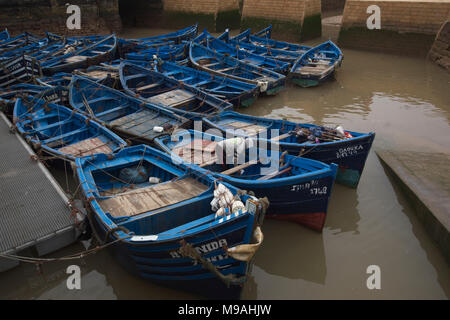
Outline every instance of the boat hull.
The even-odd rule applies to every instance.
[[[241,262],[227,257],[222,245],[231,247],[242,242],[244,238],[248,237],[247,219],[243,219],[241,228],[233,229],[228,228],[209,230],[184,238],[186,242],[201,250],[208,250],[212,248],[218,248],[209,252],[204,256],[214,256],[218,259],[223,259],[223,263],[219,263],[218,270],[225,275],[232,274],[244,277],[241,284],[230,284],[229,287],[212,273],[203,268],[201,264],[195,265],[190,258],[181,257],[178,252],[180,245],[180,240],[169,241],[165,243],[136,245],[124,241],[118,242],[111,247],[111,252],[115,259],[128,273],[156,284],[171,288],[218,299],[239,299],[242,288],[251,269],[253,262]],[[85,201],[85,207],[87,208],[93,230],[97,237],[101,240],[113,241],[117,239],[110,236],[102,222],[90,207],[89,202]],[[220,265],[228,268],[220,270]],[[226,266],[233,264],[231,268]]]
[[[258,187],[250,181],[247,183],[236,183],[236,181],[227,181],[225,177],[222,177],[224,181],[231,183],[236,187],[246,190],[252,190],[256,197],[268,197],[270,205],[265,217],[298,223],[305,226],[318,231],[322,231],[325,222],[328,205],[335,179],[337,167],[333,165],[331,171],[321,175],[312,175],[308,177],[301,177],[294,181],[270,184]]]
[[[370,150],[376,133],[370,133],[360,138],[348,139],[335,144],[310,145],[302,144],[286,144],[280,143],[280,149],[294,155],[299,155],[303,157],[320,161],[329,164],[334,163],[338,165],[338,170],[336,180],[339,183],[353,188],[357,187],[360,179]]]

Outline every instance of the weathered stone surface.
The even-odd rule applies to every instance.
[[[12,35],[18,34],[27,31],[40,35],[44,34],[45,31],[68,35],[102,34],[121,31],[121,23],[118,11],[118,0],[72,0],[69,4],[78,5],[81,10],[81,30],[69,30],[66,25],[66,21],[69,16],[66,12],[67,8],[67,1],[55,0],[12,0],[14,1],[0,2],[0,14],[1,28],[7,28]]]
[[[273,24],[273,33],[276,37],[281,39],[296,40],[306,39],[321,36],[321,0],[281,0],[277,1],[269,0],[245,0],[243,5],[241,30],[249,27],[256,31],[264,25]]]
[[[447,20],[442,26],[436,37],[436,39],[431,49],[429,54],[429,58],[437,64],[445,69],[450,73],[450,20]]]
[[[339,44],[344,47],[383,51],[411,55],[422,56],[426,56],[439,29],[444,21],[446,21],[450,11],[450,0],[347,0],[344,10],[342,26],[339,38]],[[371,5],[376,5],[380,8],[381,22],[381,30],[369,30],[367,27],[367,19],[371,14],[367,12],[367,8]]]
[[[414,207],[417,215],[427,231],[440,248],[449,263],[450,261],[450,179],[447,173],[450,171],[450,154],[438,154],[418,152],[407,152],[377,151],[377,155],[387,167],[389,171],[393,173],[394,177],[399,183],[406,196]]]

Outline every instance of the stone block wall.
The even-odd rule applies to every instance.
[[[443,24],[439,31],[432,47],[429,54],[429,58],[437,64],[445,69],[450,73],[450,19],[443,23]]]
[[[72,0],[69,4],[79,5],[81,12],[81,30],[71,30],[67,29],[66,22],[69,16],[66,12],[67,7],[66,5],[67,1],[57,0],[13,0],[13,1],[0,1],[0,28],[7,28],[13,36],[26,31],[39,35],[43,35],[46,30],[57,34],[70,35],[105,34],[120,31],[121,27],[120,18],[118,12],[118,0]]]
[[[223,31],[227,28],[236,29],[240,28],[240,21],[239,0],[163,0],[164,13],[164,26],[177,27],[175,28],[186,26],[198,22],[200,29],[206,28],[210,31],[214,31],[219,32]]]
[[[420,56],[425,56],[428,52],[441,25],[447,19],[450,8],[450,0],[347,0],[344,10],[342,26],[339,37],[339,44],[344,47],[349,47]],[[376,5],[380,7],[381,19],[381,30],[371,30],[367,29],[366,20],[371,15],[366,12],[369,5]]]
[[[242,15],[241,29],[252,28],[254,32],[271,24],[273,25],[273,34],[279,38],[290,40],[301,40],[316,37],[321,35],[321,4],[320,0],[280,0],[276,1],[270,0],[244,0]]]
[[[331,12],[343,11],[345,4],[346,0],[321,0],[322,13]]]

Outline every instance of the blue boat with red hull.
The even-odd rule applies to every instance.
[[[125,269],[133,274],[159,284],[203,294],[209,297],[237,298],[250,272],[254,254],[262,241],[262,233],[259,226],[262,222],[266,205],[261,201],[225,183],[218,184],[224,186],[235,196],[240,192],[239,199],[247,205],[224,217],[217,217],[210,204],[217,186],[215,179],[204,170],[184,163],[174,164],[169,155],[145,145],[140,145],[127,148],[111,156],[103,154],[76,159],[76,172],[90,219],[94,228],[94,233],[101,242],[116,242],[112,248],[114,256]],[[244,258],[235,254],[241,251],[243,244],[254,248],[253,253]],[[159,182],[155,184],[150,183],[153,178]],[[134,177],[132,172],[139,172]]]
[[[356,188],[362,175],[366,160],[375,137],[375,133],[361,133],[350,131],[344,131],[342,136],[336,129],[311,124],[297,123],[284,120],[271,119],[244,115],[234,112],[225,112],[217,116],[203,119],[206,126],[218,129],[224,132],[229,132],[246,137],[255,135],[255,129],[260,130],[256,133],[266,132],[268,134],[264,138],[278,143],[281,151],[286,151],[290,154],[320,161],[329,164],[336,163],[339,167],[336,182],[355,188]],[[271,136],[271,129],[275,129],[276,135]]]
[[[313,160],[280,153],[276,154],[266,150],[264,155],[256,145],[241,138],[224,139],[223,137],[192,130],[181,130],[170,136],[163,136],[155,139],[155,144],[165,151],[172,154],[173,158],[178,158],[186,162],[194,163],[206,169],[219,180],[226,182],[240,189],[251,190],[258,197],[267,197],[270,202],[270,206],[267,212],[267,217],[299,223],[315,230],[322,231],[325,222],[328,204],[337,171],[337,166],[333,164],[329,165]],[[233,147],[246,143],[251,143],[242,150],[241,161],[236,161],[235,152],[238,148]],[[198,157],[201,150],[202,157]],[[222,156],[228,159],[223,161]]]

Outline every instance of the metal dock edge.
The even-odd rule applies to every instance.
[[[19,134],[10,132],[11,124],[4,114],[0,111],[0,248],[0,253],[16,253],[34,246],[39,256],[53,252],[75,242],[78,233],[70,216],[71,211],[68,205],[68,199],[54,178],[42,163],[31,158],[35,154]],[[18,265],[18,261],[0,258],[0,272],[10,269]]]

